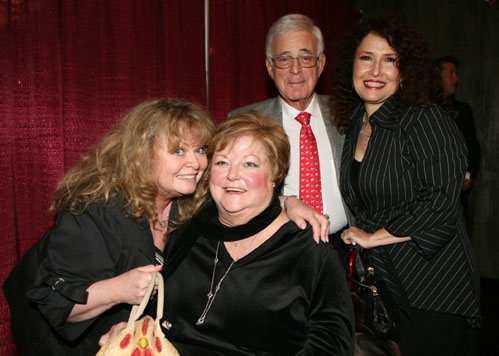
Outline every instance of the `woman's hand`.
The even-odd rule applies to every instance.
[[[116,336],[121,334],[126,328],[127,327],[127,323],[125,322],[121,322],[117,324],[114,324],[108,332],[100,337],[98,344],[101,347],[105,344],[112,338]]]
[[[147,265],[130,270],[116,277],[114,281],[116,296],[116,304],[123,303],[135,305],[140,304],[152,280],[152,272],[157,272],[161,271],[162,266],[151,265]]]
[[[94,283],[87,288],[88,296],[86,304],[75,304],[68,318],[68,322],[77,322],[87,320],[95,317],[101,314],[115,305],[123,303],[138,305],[142,300],[152,280],[152,272],[159,272],[163,266],[147,265],[133,269],[115,277],[99,281]]]
[[[283,196],[281,198],[283,202],[283,208],[287,214],[288,218],[294,222],[300,229],[305,229],[307,222],[312,226],[314,239],[318,244],[320,241],[329,242],[329,224],[330,226],[329,216],[320,213],[306,204],[295,196]]]
[[[370,238],[372,234],[370,234],[359,228],[355,227],[348,227],[350,228],[344,230],[341,234],[341,237],[343,241],[347,244],[357,244],[364,248],[370,248],[374,246],[369,246],[369,238]]]
[[[405,237],[400,237],[390,234],[386,229],[382,228],[371,234],[357,227],[352,226],[342,232],[341,237],[343,241],[347,244],[355,243],[366,249],[369,249],[374,247],[404,242],[411,240],[411,236]]]

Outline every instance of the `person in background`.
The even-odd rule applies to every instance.
[[[303,230],[290,221],[280,206],[277,190],[285,176],[289,165],[289,142],[283,128],[269,117],[264,117],[255,110],[244,114],[236,115],[220,123],[208,150],[210,172],[208,181],[200,183],[199,191],[207,190],[207,201],[193,217],[170,237],[167,248],[169,255],[178,256],[190,246],[183,260],[166,264],[163,272],[165,276],[164,329],[165,335],[183,355],[352,355],[354,341],[352,304],[344,270],[332,245],[326,243],[314,244],[310,226]],[[110,331],[114,335],[127,324],[123,323]]]
[[[468,167],[463,184],[461,196],[465,217],[469,218],[469,195],[474,181],[478,173],[480,167],[481,151],[476,131],[472,108],[469,104],[456,100],[455,95],[459,79],[458,73],[459,65],[457,58],[451,55],[448,55],[437,59],[437,64],[440,71],[444,92],[444,99],[443,106],[455,121],[464,136],[468,150]]]
[[[291,162],[288,174],[285,179],[282,191],[285,196],[297,196],[322,213],[326,214],[331,220],[329,234],[336,234],[328,237],[328,240],[339,241],[339,233],[347,224],[347,210],[342,200],[338,185],[341,154],[343,139],[332,123],[328,105],[328,97],[316,94],[315,88],[325,66],[324,42],[322,32],[309,17],[299,14],[288,14],[278,19],[269,29],[266,39],[266,65],[267,71],[279,92],[279,96],[234,110],[228,114],[229,117],[253,109],[271,117],[282,125],[291,142]],[[303,152],[307,151],[301,142],[301,133],[305,126],[299,121],[300,113],[308,113],[311,131],[316,141],[319,165],[313,174],[315,180],[309,185],[304,182],[300,183],[301,173],[305,173],[299,161],[304,162]],[[316,201],[306,197],[314,191],[318,192]],[[312,189],[314,183],[318,184]]]
[[[163,252],[165,247],[168,229],[182,225],[202,202],[196,191],[197,184],[204,174],[208,163],[206,148],[215,130],[215,124],[206,110],[192,103],[176,99],[158,99],[141,103],[130,111],[119,124],[81,158],[77,165],[66,174],[56,187],[51,208],[57,215],[54,227],[25,254],[4,284],[4,292],[11,308],[12,332],[21,355],[93,355],[98,351],[98,339],[114,324],[127,319],[132,305],[139,304],[151,281],[151,272],[160,270],[165,258]],[[288,207],[288,211],[296,216],[312,217],[316,215],[327,222],[321,215],[297,200]],[[316,223],[318,231],[327,230],[328,225]]]
[[[389,293],[382,296],[393,300],[400,307],[400,350],[402,355],[475,355],[477,330],[480,322],[479,274],[464,224],[460,218],[459,197],[467,166],[466,145],[455,123],[437,103],[441,95],[441,88],[433,57],[420,33],[402,20],[394,17],[377,17],[364,21],[354,30],[347,35],[338,54],[338,64],[333,77],[332,107],[337,126],[346,133],[341,166],[341,192],[354,216],[354,223],[341,234],[346,245],[354,243],[361,246],[364,259],[370,255],[378,281],[387,285]]]

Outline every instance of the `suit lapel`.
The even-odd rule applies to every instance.
[[[321,112],[322,117],[324,122],[331,146],[334,164],[338,183],[340,180],[340,176],[341,158],[343,146],[344,139],[344,135],[340,135],[336,128],[334,126],[332,121],[331,114],[329,108],[328,97],[326,96],[317,95],[317,98]]]

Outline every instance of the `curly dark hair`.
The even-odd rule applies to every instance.
[[[364,38],[369,34],[375,34],[385,39],[398,55],[397,64],[401,76],[402,84],[397,92],[400,102],[415,107],[424,107],[442,101],[442,88],[438,69],[435,64],[435,59],[423,35],[414,27],[399,17],[391,15],[384,15],[362,21],[358,26],[343,37],[337,55],[332,81],[332,95],[331,104],[334,117],[334,122],[339,131],[344,133],[348,127],[348,115],[358,104],[363,102],[354,89],[352,81],[353,75],[353,67],[356,50]]]

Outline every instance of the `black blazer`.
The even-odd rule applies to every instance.
[[[467,316],[478,320],[479,313],[478,269],[459,210],[459,198],[466,167],[466,147],[457,127],[444,110],[436,106],[425,108],[402,107],[394,96],[382,105],[370,118],[373,130],[364,158],[355,177],[352,170],[356,143],[364,112],[364,106],[360,105],[351,115],[351,128],[345,139],[341,169],[341,188],[343,196],[354,215],[356,226],[371,233],[383,227],[395,236],[412,236],[412,241],[372,248],[375,266],[396,297],[415,308]],[[392,260],[395,271],[391,272],[386,257]]]

